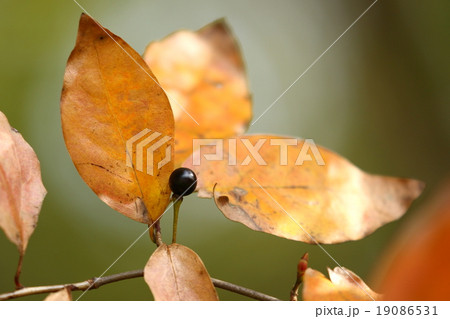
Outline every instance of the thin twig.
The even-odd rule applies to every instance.
[[[172,196],[173,203],[174,202],[173,206],[174,210],[173,225],[173,232],[172,243],[176,243],[177,231],[177,229],[179,214],[180,207],[183,200],[183,196],[179,196],[174,194]]]
[[[21,274],[23,261],[24,253],[22,250],[20,253],[20,255],[16,272],[14,279],[15,285],[16,290],[19,289],[23,288],[23,286],[20,282],[20,276]]]
[[[297,279],[291,291],[290,292],[290,301],[298,301],[298,294],[299,288],[302,282],[302,281]]]
[[[272,296],[247,288],[233,284],[228,282],[213,278],[211,278],[213,283],[215,287],[223,289],[242,295],[249,297],[256,300],[265,301],[280,301],[280,300]]]
[[[12,292],[0,294],[0,300],[7,300],[36,294],[49,293],[58,291],[66,287],[70,287],[72,291],[80,290],[95,289],[107,284],[119,281],[143,276],[143,269],[130,271],[112,275],[99,278],[94,277],[94,278],[84,281],[76,283],[44,286],[28,287],[23,288]]]
[[[11,292],[0,294],[0,300],[7,300],[31,295],[55,292],[68,287],[73,291],[79,290],[84,291],[88,289],[96,289],[104,285],[120,281],[139,277],[143,277],[143,269],[138,270],[129,271],[99,278],[94,277],[94,278],[84,281],[76,283],[44,286],[27,287]],[[270,301],[277,301],[277,298],[243,287],[224,281],[218,279],[212,278],[212,282],[216,287],[234,292],[257,300]]]

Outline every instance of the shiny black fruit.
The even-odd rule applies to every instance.
[[[197,185],[197,178],[195,174],[192,170],[188,168],[181,167],[174,170],[170,176],[169,181],[169,185],[173,193],[178,196],[185,196],[191,194],[195,189]]]

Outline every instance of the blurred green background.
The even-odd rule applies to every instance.
[[[448,174],[450,166],[450,62],[450,1],[385,1],[381,0],[334,45],[249,131],[280,134],[313,138],[316,142],[337,152],[368,172],[421,179],[427,183],[426,191],[401,220],[383,227],[364,240],[325,247],[337,261],[373,284],[370,276],[399,227],[414,215],[414,210],[432,194],[436,185]],[[146,226],[125,218],[102,203],[79,177],[65,148],[60,124],[59,101],[65,64],[74,44],[81,9],[71,0],[0,0],[0,109],[33,147],[41,161],[43,180],[48,191],[36,230],[31,239],[24,262],[22,281],[26,286],[74,282],[98,276],[145,230]],[[141,53],[147,44],[181,28],[196,29],[225,16],[239,40],[246,63],[254,104],[254,118],[258,117],[373,1],[355,0],[325,1],[132,1],[80,0],[80,4],[94,17]],[[337,265],[317,247],[252,231],[225,218],[211,201],[189,196],[184,202],[180,218],[179,242],[195,250],[202,258],[212,276],[286,299],[295,279],[296,263],[304,252],[310,252],[311,266],[322,271]],[[141,278],[105,286],[84,295],[82,300],[152,300],[151,292]],[[0,292],[14,290],[13,278],[18,257],[16,247],[0,232]],[[145,235],[110,269],[109,274],[143,267],[155,247]],[[172,219],[170,213],[163,217],[162,225],[165,237],[168,241]],[[220,298],[226,300],[243,300],[247,298],[219,290]],[[39,300],[46,296],[38,295],[24,299]]]

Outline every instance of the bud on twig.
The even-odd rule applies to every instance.
[[[297,301],[298,299],[298,291],[301,284],[303,280],[303,277],[305,272],[308,267],[308,263],[309,257],[308,253],[305,253],[300,260],[297,266],[297,276],[296,281],[290,293],[290,300],[293,301]]]

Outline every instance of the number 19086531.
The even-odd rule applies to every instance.
[[[386,306],[377,306],[377,315],[381,316],[398,315],[408,315],[412,316],[413,315],[420,316],[432,315],[437,316],[437,306],[419,306],[421,305],[413,306]]]

